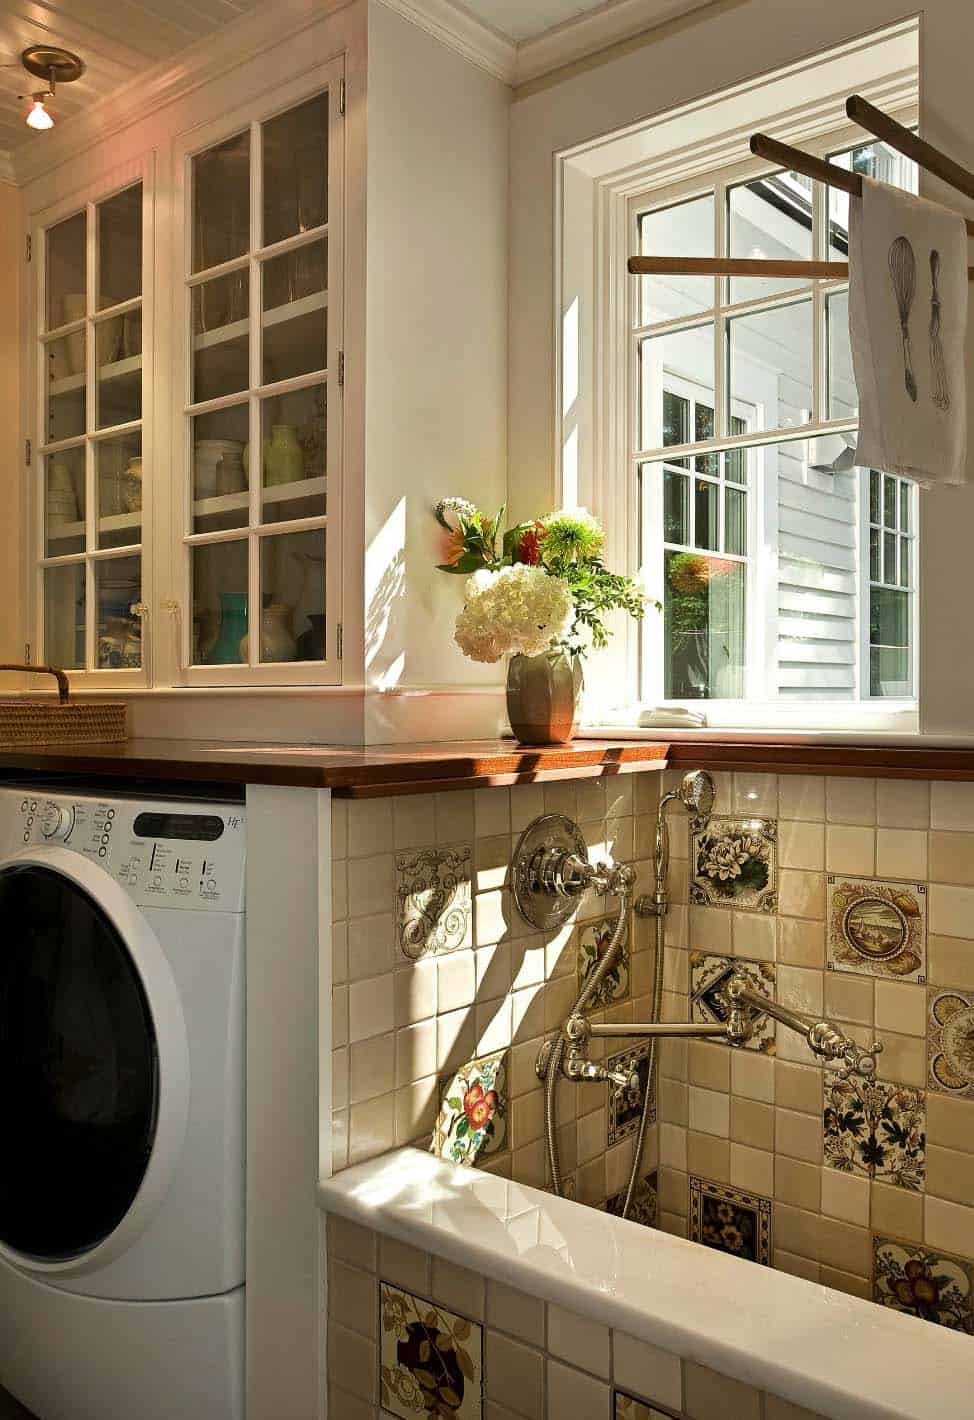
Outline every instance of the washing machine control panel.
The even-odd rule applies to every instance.
[[[63,846],[97,863],[129,892],[139,905],[241,912],[244,904],[245,818],[242,806],[158,801],[137,801],[6,790],[0,791],[0,845],[8,852],[27,846]]]

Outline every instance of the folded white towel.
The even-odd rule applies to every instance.
[[[964,353],[968,296],[966,231],[963,218],[939,205],[864,177],[862,198],[850,198],[850,281],[849,320],[852,357],[859,398],[859,430],[855,464],[915,477],[921,485],[965,483],[967,421]]]

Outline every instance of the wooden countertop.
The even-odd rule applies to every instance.
[[[362,749],[327,746],[136,738],[123,743],[40,747],[0,751],[0,777],[15,778],[18,773],[195,784],[262,784],[331,789],[339,797],[369,797],[573,777],[589,777],[663,768],[666,759],[667,743],[579,740],[568,745],[526,748],[509,739],[378,746]]]

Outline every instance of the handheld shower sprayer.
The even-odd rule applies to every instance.
[[[670,853],[669,834],[666,811],[670,803],[678,802],[682,804],[690,817],[692,826],[700,826],[710,818],[715,800],[716,792],[712,776],[705,770],[687,772],[678,789],[670,791],[661,797],[658,809],[654,840],[654,892],[652,897],[645,895],[638,900],[635,910],[642,915],[662,916],[666,906],[666,878],[668,873]]]

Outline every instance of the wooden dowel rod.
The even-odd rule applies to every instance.
[[[753,154],[844,191],[853,196],[862,196],[862,183],[861,176],[761,133],[755,133],[750,140],[750,149]],[[974,237],[974,221],[965,220],[967,234]]]
[[[941,180],[969,198],[974,199],[974,174],[954,161],[941,151],[900,124],[859,95],[852,95],[847,99],[846,110],[849,117],[861,127]]]
[[[634,275],[664,275],[764,277],[792,277],[803,280],[846,280],[849,274],[849,263],[802,260],[711,258],[653,256],[635,256],[628,259],[628,271]],[[974,281],[974,267],[968,267],[968,278]]]

